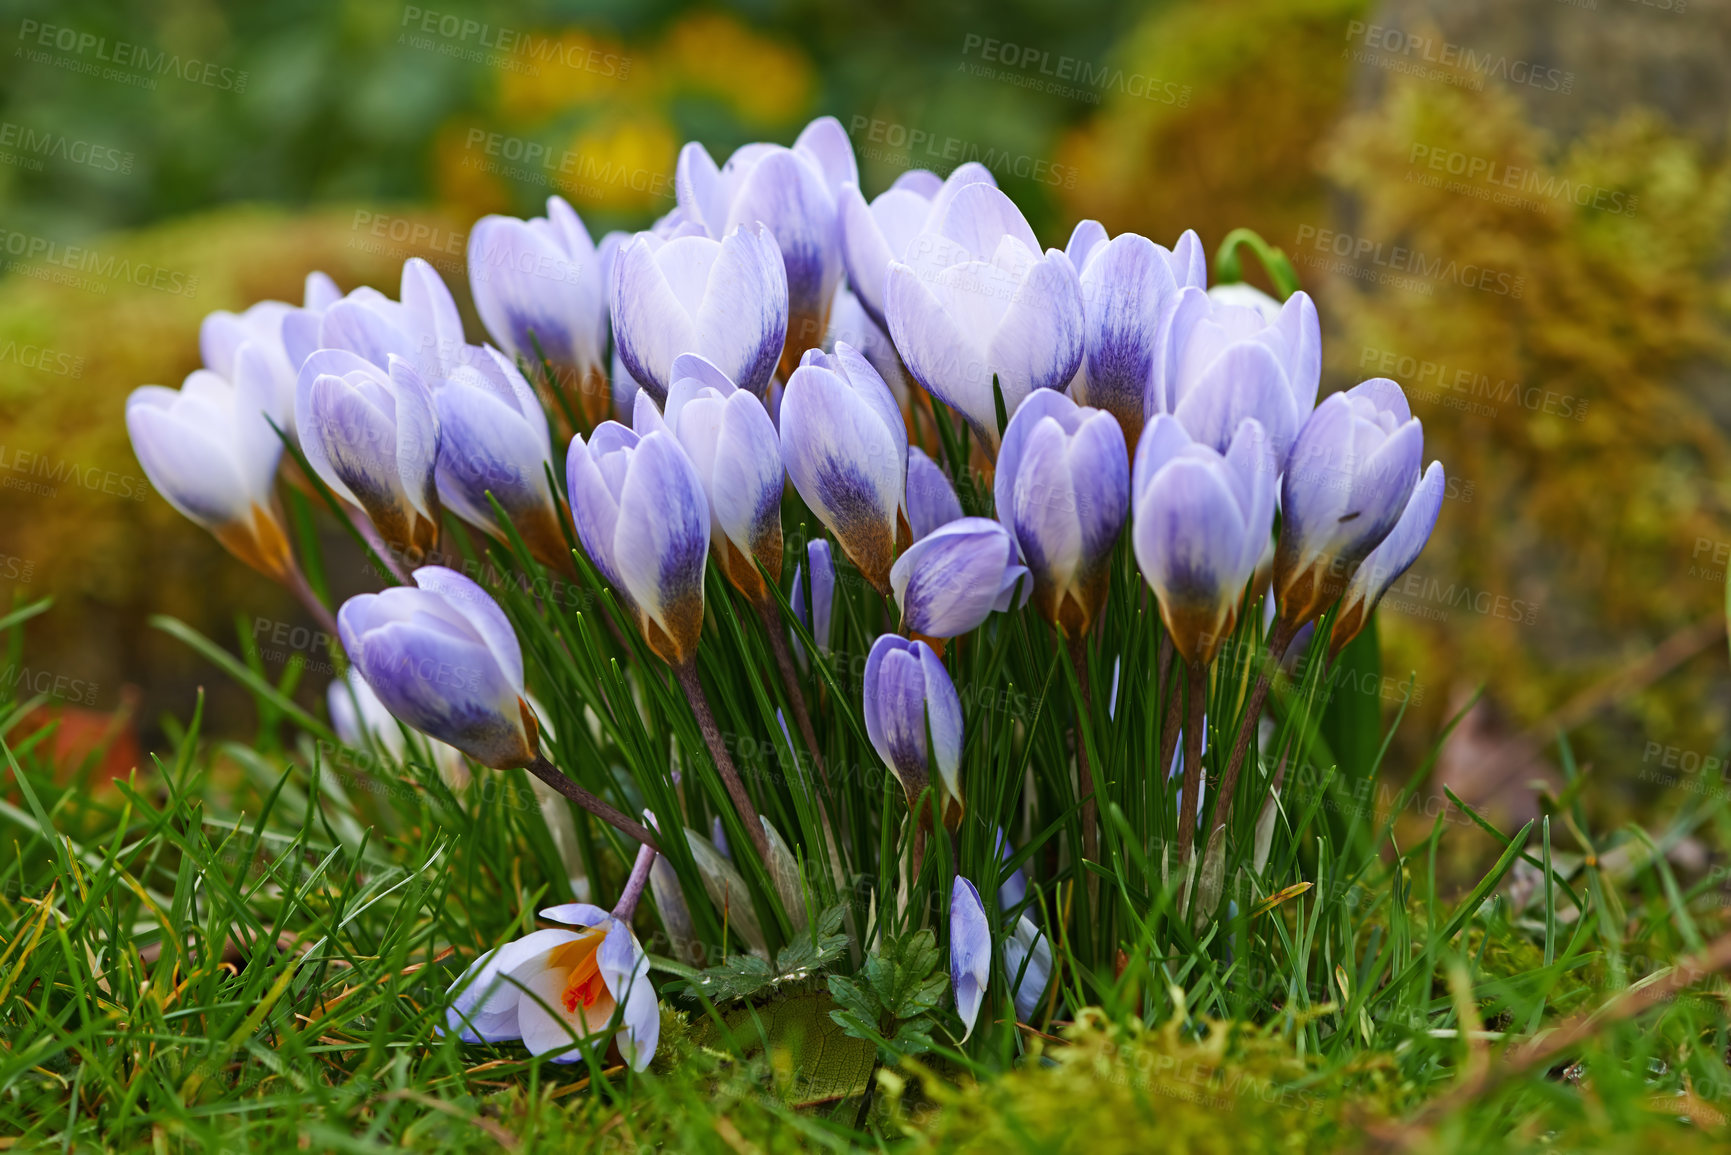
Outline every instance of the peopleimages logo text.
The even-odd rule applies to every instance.
[[[22,19],[17,38],[30,48],[56,51],[100,64],[158,77],[172,75],[186,82],[238,93],[246,91],[248,72],[172,53],[143,44],[109,38],[70,27]]]

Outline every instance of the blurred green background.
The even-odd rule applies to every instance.
[[[197,657],[145,624],[150,612],[174,613],[227,644],[248,632],[276,672],[296,653],[321,663],[299,611],[149,493],[124,435],[122,400],[139,383],[177,384],[196,364],[199,317],[269,296],[296,300],[308,269],[393,291],[402,259],[425,255],[464,297],[463,240],[485,211],[532,212],[553,191],[570,198],[593,230],[641,226],[670,207],[677,147],[695,137],[719,158],[753,138],[788,142],[812,115],[835,114],[855,140],[868,197],[906,168],[987,162],[1051,246],[1088,215],[1168,244],[1188,226],[1212,249],[1233,226],[1251,226],[1289,253],[1324,315],[1326,391],[1377,374],[1402,380],[1453,483],[1435,540],[1381,612],[1386,671],[1419,684],[1397,751],[1411,763],[1452,708],[1483,683],[1486,697],[1444,751],[1442,779],[1510,816],[1532,811],[1528,781],[1550,774],[1546,745],[1558,724],[1573,728],[1600,807],[1640,809],[1727,784],[1688,768],[1727,751],[1724,586],[1731,545],[1727,348],[1731,3],[1678,0],[1049,2],[490,3],[59,1],[0,5],[0,590],[57,599],[5,676],[48,691],[90,726],[128,710],[148,743],[160,713],[189,711],[194,686],[208,684],[219,728],[246,729],[251,706]],[[367,588],[365,569],[333,536],[332,581],[342,593]],[[301,692],[311,700],[327,678],[314,669]]]

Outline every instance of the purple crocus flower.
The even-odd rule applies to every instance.
[[[1362,630],[1387,590],[1415,561],[1427,542],[1439,516],[1445,489],[1445,476],[1440,462],[1433,461],[1415,488],[1395,526],[1358,566],[1342,597],[1340,611],[1335,620],[1330,640],[1331,656],[1337,654]]]
[[[525,696],[523,663],[519,643],[501,608],[478,584],[458,573],[435,565],[414,570],[415,587],[396,587],[377,594],[361,594],[344,602],[337,619],[344,648],[380,701],[400,721],[459,750],[481,764],[501,769],[525,766],[538,756],[538,730]]]
[[[907,515],[913,538],[919,540],[939,528],[964,516],[956,491],[944,471],[918,447],[910,446],[908,454],[907,492],[906,501]]]
[[[816,537],[807,544],[807,559],[810,575],[811,603],[809,615],[806,598],[805,566],[796,566],[790,598],[791,607],[797,619],[809,629],[820,653],[827,654],[830,649],[836,574],[832,552],[828,540]],[[796,635],[792,642],[795,655],[804,668],[807,659],[803,646]]]
[[[954,637],[979,627],[991,612],[1003,612],[1027,602],[1031,585],[1028,569],[1017,563],[1015,542],[1001,524],[988,518],[964,517],[946,524],[915,543],[895,562],[889,578],[901,612],[903,630],[931,637]]]
[[[953,882],[950,909],[950,957],[951,977],[957,1012],[965,1027],[963,1042],[971,1035],[989,982],[992,950],[989,924],[977,889],[971,881],[958,875]]]
[[[1109,412],[1080,406],[1063,394],[1045,389],[1030,396],[1007,425],[994,479],[997,512],[1032,574],[1034,603],[1042,615],[1074,637],[1084,634],[1104,607],[1109,577],[1107,563],[1127,516],[1130,496],[1129,461],[1120,425]]]
[[[911,170],[900,175],[890,188],[867,204],[856,184],[844,186],[839,202],[843,253],[851,286],[863,310],[880,329],[887,328],[884,303],[889,264],[906,258],[910,246],[921,233],[935,227],[957,192],[968,185],[979,183],[995,186],[996,180],[986,166],[970,161],[957,166],[946,179],[926,170]]]
[[[961,703],[950,678],[937,654],[924,642],[886,633],[876,640],[867,658],[863,682],[863,710],[868,738],[884,763],[902,785],[911,808],[929,785],[934,787],[946,825],[954,830],[964,810],[959,773],[963,737]]]

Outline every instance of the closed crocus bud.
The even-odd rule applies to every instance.
[[[847,134],[835,118],[825,116],[809,123],[791,148],[765,143],[749,144],[737,150],[720,169],[699,142],[686,143],[679,157],[675,181],[679,207],[688,219],[701,224],[710,238],[721,239],[737,228],[763,224],[774,237],[784,264],[788,311],[784,347],[779,357],[781,377],[789,377],[805,350],[819,346],[826,331],[832,299],[843,273],[837,200],[844,186],[858,181],[857,166]]]
[[[1207,255],[1195,230],[1186,230],[1171,249],[1156,244],[1153,251],[1167,267],[1177,288],[1207,289]],[[1065,251],[1079,272],[1110,239],[1103,225],[1095,220],[1082,220],[1074,229]]]
[[[720,368],[739,387],[762,395],[778,365],[788,325],[787,278],[774,237],[761,225],[748,224],[717,238],[681,234],[668,241],[652,232],[640,233],[621,245],[613,261],[610,301],[614,338],[627,372],[660,405],[665,403],[675,357],[684,353],[698,353]]]
[[[1169,316],[1189,275],[1191,254],[1200,257],[1200,243],[1191,232],[1180,241],[1183,258],[1138,234],[1128,232],[1109,240],[1099,221],[1083,220],[1073,232],[1065,253],[1079,274],[1084,310],[1084,354],[1076,375],[1067,388],[1070,396],[1078,403],[1106,411],[1118,421],[1126,445],[1135,444],[1147,416],[1158,408],[1153,403],[1155,373]]]
[[[1440,462],[1433,461],[1415,488],[1395,526],[1359,565],[1345,591],[1330,639],[1330,656],[1336,655],[1362,630],[1387,590],[1412,565],[1426,544],[1438,518],[1445,492],[1445,476]]]
[[[1004,943],[1005,968],[1013,988],[1013,999],[1018,1020],[1025,1023],[1033,1020],[1049,984],[1054,964],[1051,943],[1029,915],[1023,914]]]
[[[664,429],[642,435],[611,420],[600,425],[589,439],[573,437],[566,461],[569,498],[577,533],[591,560],[630,607],[651,650],[671,664],[679,667],[694,657],[702,630],[705,562],[710,542],[710,515],[700,476],[672,433]]]
[[[249,389],[264,399],[271,419],[291,437],[296,435],[295,392],[298,363],[292,360],[284,345],[284,322],[297,311],[284,302],[269,300],[254,304],[240,314],[220,310],[207,315],[201,323],[199,337],[201,357],[205,368],[234,385],[244,375],[250,378]]]
[[[903,259],[890,264],[884,306],[889,330],[912,376],[931,393],[962,414],[988,449],[995,451],[999,436],[993,378],[1002,394],[1006,417],[1012,415],[1033,389],[1065,387],[1075,375],[1083,353],[1083,306],[1078,276],[1068,257],[1054,248],[1043,255],[1034,234],[1016,206],[993,185],[976,182],[958,190],[937,222],[912,242]]]
[[[444,504],[469,523],[496,535],[501,532],[490,498],[496,500],[537,560],[568,571],[571,567],[569,547],[561,527],[549,475],[553,462],[546,415],[532,387],[509,359],[492,347],[470,347],[469,355],[434,386],[433,401],[439,419],[440,443],[436,475],[439,494]]]
[[[372,288],[362,287],[331,304],[319,318],[319,348],[347,350],[386,370],[393,355],[410,361],[425,379],[441,379],[471,355],[472,346],[467,345],[454,299],[435,269],[422,258],[411,258],[403,265],[399,301],[393,301]]]
[[[833,354],[810,350],[790,379],[781,403],[780,426],[782,457],[788,476],[806,503],[836,538],[868,582],[888,596],[899,518],[904,517],[908,451],[906,428],[887,385],[861,354],[845,343],[838,343]]]
[[[963,738],[961,704],[950,677],[935,652],[923,642],[888,633],[878,638],[868,655],[864,675],[864,715],[868,737],[883,762],[903,786],[911,808],[930,784],[937,796],[946,825],[953,829],[960,823],[964,807],[958,775]]]
[[[1276,461],[1283,464],[1298,433],[1314,407],[1320,376],[1320,332],[1316,309],[1306,293],[1293,293],[1271,321],[1259,309],[1216,299],[1198,289],[1185,288],[1177,296],[1155,385],[1153,410],[1176,415],[1192,438],[1223,453],[1243,419],[1255,419],[1265,430]]]
[[[1027,602],[1031,584],[1028,569],[1017,563],[1015,542],[1001,524],[988,518],[964,517],[945,525],[910,546],[896,562],[891,572],[891,584],[901,612],[903,630],[931,637],[951,638],[975,629],[993,612],[1003,612]]]
[[[295,408],[305,457],[315,473],[338,496],[362,509],[392,551],[414,565],[435,547],[439,531],[440,503],[434,476],[442,435],[428,386],[411,361],[396,353],[388,354],[385,369],[346,349],[322,349],[310,355],[302,366],[297,384]]]
[[[1282,308],[1281,302],[1253,286],[1243,282],[1216,285],[1206,290],[1211,303],[1254,309],[1261,315],[1265,324],[1277,324]]]
[[[703,359],[687,353],[674,361],[674,379],[661,420],[691,459],[708,500],[711,517],[711,546],[726,578],[747,597],[759,603],[769,595],[756,564],[761,563],[773,579],[779,581],[782,564],[780,506],[785,484],[778,434],[762,402],[752,393],[736,388],[719,369]],[[646,398],[639,405],[654,414]],[[638,434],[651,432],[637,423]]]
[[[811,602],[809,615],[806,596],[806,566],[796,566],[790,598],[791,607],[797,619],[808,628],[820,652],[829,653],[833,618],[833,606],[836,578],[833,557],[828,541],[820,538],[808,542],[807,561],[809,565]],[[793,640],[794,651],[803,666],[806,661],[804,649],[796,636]]]
[[[352,665],[344,677],[333,681],[327,690],[327,701],[333,729],[345,744],[363,751],[374,744],[394,762],[402,762],[409,753],[403,728]],[[429,755],[445,782],[454,789],[460,789],[468,784],[469,773],[461,753],[453,747],[435,740],[427,740],[427,752],[415,751],[423,756]]]
[[[844,284],[838,290],[831,312],[831,323],[822,348],[832,352],[838,343],[847,343],[863,355],[889,387],[899,409],[907,413],[911,400],[911,383],[893,342],[886,331],[868,316],[857,298]]]
[[[395,718],[430,737],[449,744],[484,766],[502,769],[526,766],[538,756],[538,733],[534,715],[524,697],[524,671],[519,643],[501,608],[478,584],[458,573],[435,565],[414,570],[415,587],[398,587],[349,599],[339,611],[338,624],[344,648],[376,695]]]
[[[1273,526],[1275,468],[1266,433],[1254,419],[1243,422],[1224,455],[1190,437],[1177,419],[1159,414],[1144,430],[1132,473],[1134,551],[1142,573],[1158,597],[1162,617],[1178,651],[1191,664],[1211,662],[1233,628],[1246,584],[1251,578]]]
[[[619,1019],[618,1043],[622,1057],[639,1072],[651,1061],[659,1041],[660,1007],[649,977],[649,959],[629,926],[629,916],[623,918],[586,903],[573,903],[540,910],[541,917],[576,929],[547,928],[508,942],[476,960],[450,988],[444,1028],[466,1043],[522,1041],[532,1055],[561,1050],[553,1062],[578,1062],[583,1056],[572,1046],[601,1036]]]
[[[233,384],[212,371],[201,369],[189,374],[180,390],[150,384],[134,390],[126,401],[125,420],[135,453],[152,485],[177,511],[212,534],[236,557],[274,580],[291,582],[297,573],[274,496],[274,481],[284,446],[265,416],[272,402],[262,376],[241,372]]]
[[[989,925],[978,891],[972,882],[958,875],[953,883],[950,907],[950,957],[952,986],[957,1012],[966,1027],[962,1041],[971,1035],[989,982],[992,950]]]
[[[1129,459],[1120,425],[1111,413],[1078,405],[1064,394],[1048,390],[1033,394],[1008,422],[994,477],[994,496],[999,519],[1012,536],[1033,578],[1033,600],[1040,614],[1076,638],[1087,631],[1104,606],[1108,585],[1108,561],[1128,512],[1130,492]]]
[[[1389,534],[1407,505],[1418,480],[1423,448],[1422,424],[1412,416],[1400,386],[1387,378],[1373,378],[1325,399],[1305,425],[1288,460],[1281,490],[1282,527],[1275,557],[1274,590],[1281,620],[1293,628],[1319,616],[1338,598],[1365,556]]]
[[[323,313],[342,298],[342,293],[334,281],[324,272],[316,270],[306,275],[302,307],[288,309],[281,321],[280,333],[288,363],[292,369],[287,400],[291,410],[294,378],[304,360],[319,348]]]
[[[978,183],[995,186],[995,178],[986,166],[970,161],[957,166],[947,178],[941,179],[926,169],[904,172],[891,187],[868,204],[856,184],[844,186],[840,198],[840,219],[843,251],[849,282],[864,311],[877,326],[885,329],[885,290],[890,263],[907,259],[909,247],[919,235],[934,226],[960,188]]]
[[[602,261],[583,221],[565,200],[555,195],[547,200],[547,216],[525,220],[497,215],[483,217],[471,230],[467,251],[470,287],[482,323],[506,354],[538,368],[544,356],[555,372],[557,387],[576,402],[578,410],[591,427],[608,417],[611,400],[606,376],[607,298]]]
[[[910,446],[908,456],[907,493],[906,500],[907,515],[913,538],[919,540],[939,528],[964,516],[957,494],[948,477],[938,465],[919,448]]]

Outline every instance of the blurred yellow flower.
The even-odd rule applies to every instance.
[[[717,13],[692,13],[671,27],[661,47],[661,59],[669,75],[678,77],[685,86],[722,100],[751,126],[781,124],[800,116],[808,106],[813,86],[812,67],[798,49],[756,34],[727,16]]]
[[[649,211],[659,215],[674,207],[674,171],[680,142],[672,126],[656,113],[644,113],[620,120],[587,126],[577,132],[570,144],[565,172],[560,173],[560,191],[580,209],[591,208]]]
[[[642,86],[639,64],[621,43],[573,27],[559,32],[524,33],[515,50],[500,66],[498,102],[501,113],[512,120],[533,121],[566,108],[597,102],[630,99],[632,92]]]

